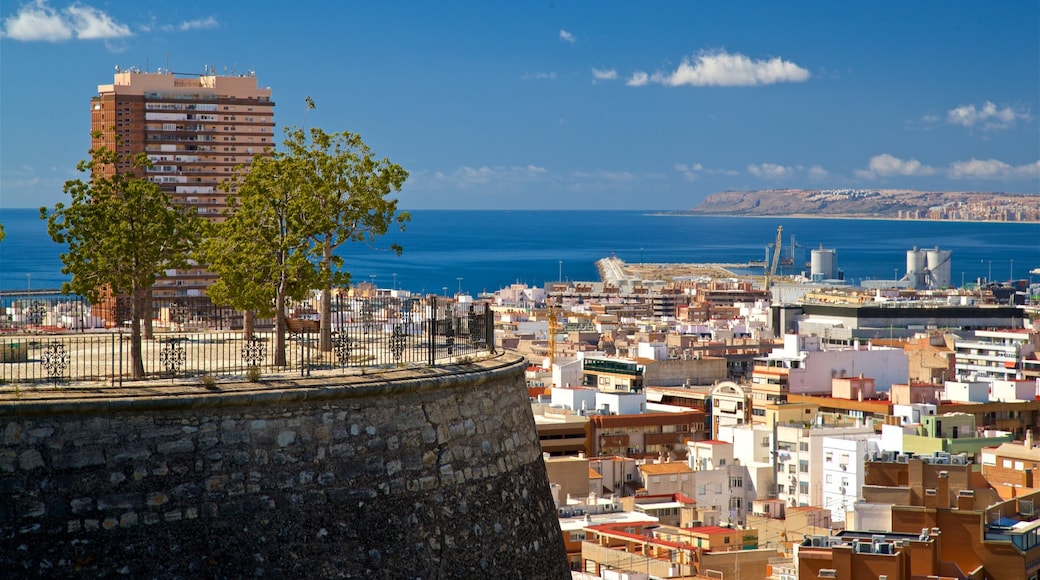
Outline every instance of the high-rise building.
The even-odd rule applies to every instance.
[[[91,98],[91,130],[101,135],[92,139],[92,147],[116,148],[116,134],[121,138],[120,153],[127,155],[146,154],[154,165],[140,175],[163,188],[175,205],[198,209],[199,214],[214,220],[220,219],[226,207],[227,194],[220,185],[247,167],[254,156],[271,154],[275,144],[273,108],[270,88],[260,87],[254,74],[219,76],[212,71],[191,75],[162,71],[153,73],[116,70],[113,84],[98,85],[98,96]],[[187,270],[169,270],[152,291],[155,298],[203,295],[204,288],[216,280],[214,275],[200,267]]]

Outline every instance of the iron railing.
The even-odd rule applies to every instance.
[[[275,373],[307,376],[316,371],[346,374],[368,369],[433,366],[464,361],[482,352],[495,352],[493,314],[488,304],[457,301],[443,297],[403,297],[382,295],[360,298],[335,298],[331,312],[331,330],[327,348],[322,348],[318,317],[312,303],[293,305],[285,337],[285,366],[274,365],[276,337],[273,320],[258,319],[251,337],[243,333],[241,313],[199,301],[155,301],[152,305],[152,336],[141,341],[145,379],[172,379],[192,377],[237,378]],[[122,319],[122,307],[110,304],[108,310],[90,305],[80,299],[15,299],[0,305],[0,384],[95,382],[118,384],[131,378],[130,331],[126,324],[112,325],[106,318]]]

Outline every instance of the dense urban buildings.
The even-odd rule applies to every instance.
[[[493,295],[503,344],[529,356],[528,385],[550,482],[555,488],[561,527],[573,572],[579,578],[880,578],[1036,578],[1040,568],[1040,522],[1033,502],[1040,490],[1034,475],[1040,456],[1032,436],[1040,415],[1040,325],[1035,311],[1000,296],[1004,288],[953,289],[844,287],[794,280],[771,296],[744,288],[745,283],[714,280],[641,280],[610,259],[610,282],[549,283],[545,288],[511,287]]]
[[[270,88],[260,87],[254,74],[220,75],[211,70],[192,75],[162,71],[155,73],[117,69],[112,83],[99,85],[97,95],[91,99],[92,148],[105,146],[126,155],[146,154],[153,165],[142,176],[161,187],[176,205],[197,210],[200,215],[217,220],[226,208],[227,192],[220,185],[249,165],[254,156],[269,154],[275,146],[273,105]],[[155,298],[201,296],[204,290],[216,278],[201,267],[185,270],[169,270],[152,291]]]

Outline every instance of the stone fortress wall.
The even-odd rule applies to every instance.
[[[247,576],[405,578],[569,578],[566,556],[524,382],[524,360],[511,354],[487,360],[458,366],[331,379],[334,385],[317,378],[217,392],[152,394],[160,388],[140,387],[102,398],[58,394],[46,400],[4,395],[0,400],[0,569],[9,577],[127,576],[132,577],[236,577]]]

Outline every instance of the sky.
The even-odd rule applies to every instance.
[[[337,1],[283,2],[0,0],[0,207],[37,207],[63,201],[62,186],[89,149],[89,102],[100,84],[111,84],[116,67],[180,73],[254,73],[260,85],[272,88],[277,129],[297,124],[358,133],[373,150],[411,173],[398,197],[400,209],[689,209],[715,191],[784,188],[851,188],[1040,193],[1040,2],[1028,1],[716,2],[557,1],[553,2],[343,2]],[[308,95],[318,108],[306,110]]]

